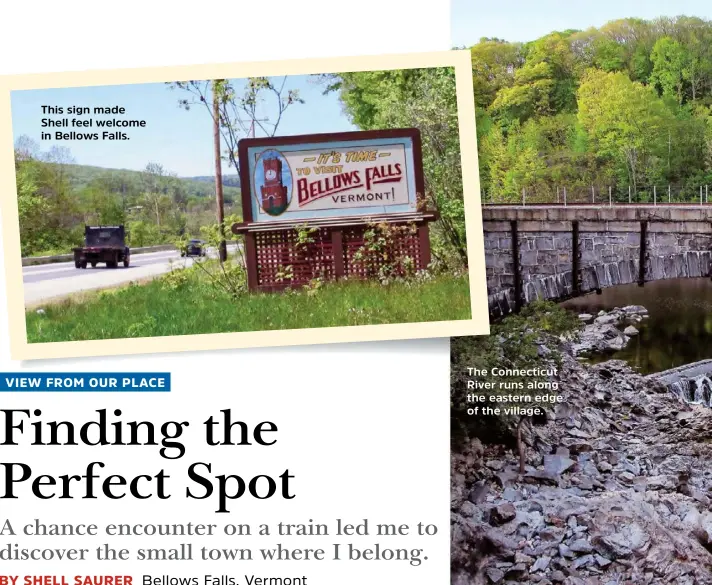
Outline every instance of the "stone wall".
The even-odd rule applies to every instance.
[[[484,235],[488,293],[491,314],[498,316],[509,312],[515,308],[514,292],[515,276],[512,241],[512,221],[516,222],[522,295],[524,304],[535,299],[559,300],[574,294],[572,232],[575,221],[579,227],[578,251],[579,257],[579,292],[584,293],[608,287],[638,282],[641,238],[641,222],[646,222],[647,230],[645,242],[645,281],[673,278],[709,276],[712,265],[712,210],[705,207],[661,206],[627,206],[602,208],[593,206],[524,208],[511,206],[483,207]]]

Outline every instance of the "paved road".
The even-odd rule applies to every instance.
[[[153,278],[176,268],[181,268],[192,265],[193,258],[181,258],[178,251],[171,250],[142,254],[131,255],[130,267],[125,268],[120,264],[118,268],[108,270],[103,263],[94,268],[76,269],[73,262],[67,262],[23,267],[23,277],[25,306],[35,306],[49,299],[55,299],[79,292],[89,290],[114,287],[133,281]],[[208,255],[214,257],[214,251],[209,250]]]

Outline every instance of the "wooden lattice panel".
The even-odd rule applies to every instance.
[[[386,261],[374,254],[369,255],[366,261],[358,258],[358,254],[365,244],[365,233],[370,227],[358,227],[343,231],[344,269],[346,277],[361,279],[373,278]],[[409,230],[405,233],[398,236],[395,245],[395,255],[399,258],[409,257],[413,260],[415,271],[426,267],[421,265],[420,241],[417,230],[413,233]]]
[[[334,279],[333,255],[330,230],[323,228],[309,235],[311,242],[298,244],[296,230],[284,230],[261,232],[255,235],[256,240],[258,284],[260,288],[272,289],[290,286],[301,286],[316,278]]]
[[[389,264],[396,266],[397,274],[403,274],[407,271],[425,269],[430,261],[430,253],[427,221],[415,222],[408,220],[401,223],[390,221],[387,230],[387,253],[385,259],[376,249],[368,250],[366,232],[375,229],[378,237],[380,228],[366,223],[344,226],[337,225],[313,226],[307,237],[308,241],[300,243],[298,231],[303,227],[248,231],[246,235],[246,251],[248,263],[248,281],[252,290],[274,291],[290,287],[302,287],[315,279],[334,280],[339,278],[366,279],[380,276],[384,265]],[[413,263],[406,267],[399,261],[408,257]]]

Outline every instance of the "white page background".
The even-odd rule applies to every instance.
[[[268,524],[315,521],[331,524],[337,517],[356,524],[366,517],[371,523],[436,524],[440,533],[430,537],[287,538],[279,537],[65,538],[0,537],[0,544],[17,542],[24,548],[84,547],[92,550],[105,542],[117,548],[173,547],[184,541],[212,548],[252,548],[253,562],[0,562],[1,575],[65,575],[70,583],[73,575],[132,575],[138,585],[143,575],[183,577],[226,574],[243,583],[242,575],[307,576],[311,585],[374,583],[444,584],[449,581],[449,360],[447,339],[384,343],[116,357],[19,363],[9,360],[4,264],[0,273],[0,371],[76,372],[171,371],[173,391],[169,394],[98,394],[84,393],[0,394],[1,408],[41,408],[44,420],[90,421],[96,408],[122,408],[124,420],[189,420],[186,455],[175,463],[161,459],[157,447],[0,447],[0,462],[26,462],[36,474],[82,474],[91,460],[107,463],[101,477],[117,473],[130,476],[167,470],[170,500],[38,500],[24,487],[19,500],[0,500],[0,520],[10,519],[16,529],[36,518],[47,523],[183,522]],[[14,2],[4,8],[0,31],[0,74],[445,50],[450,49],[448,1],[381,0],[335,3],[313,0],[254,3],[214,1],[194,3],[144,2]],[[215,500],[186,500],[187,467],[196,460],[213,463],[213,474],[279,474],[287,468],[293,476],[294,500],[244,498],[231,503],[231,514],[215,514]],[[277,545],[329,549],[334,541],[371,549],[376,542],[390,548],[424,548],[428,560],[417,567],[394,561],[261,562],[257,548]],[[234,419],[254,424],[268,419],[278,425],[276,446],[206,447],[202,439],[202,421],[231,407]]]

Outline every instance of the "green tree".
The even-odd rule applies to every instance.
[[[170,197],[166,195],[168,181],[166,171],[162,165],[154,162],[149,162],[146,166],[142,175],[144,188],[143,199],[144,203],[151,211],[154,216],[156,226],[160,227],[163,214],[170,208],[171,202]]]
[[[68,248],[76,242],[76,236],[74,228],[81,217],[76,198],[72,194],[69,178],[68,166],[72,160],[68,149],[56,147],[45,153],[41,152],[37,144],[27,137],[23,136],[18,138],[15,151],[15,162],[21,241],[23,254],[34,254],[49,250]]]
[[[663,37],[656,42],[650,55],[650,59],[653,64],[653,71],[649,80],[656,86],[662,95],[673,96],[677,98],[678,104],[682,104],[684,97],[684,91],[687,80],[690,55],[682,44],[668,37]]]
[[[641,183],[654,177],[652,172],[656,156],[660,156],[664,151],[669,128],[673,118],[667,107],[651,88],[631,80],[622,72],[607,73],[596,69],[586,72],[578,91],[578,119],[590,137],[598,155],[616,161],[623,176],[636,192]]]
[[[499,128],[495,128],[486,138],[482,146],[483,156],[488,167],[488,188],[491,193],[495,194],[498,200],[513,201],[521,201],[523,189],[533,191],[545,169],[544,160],[540,157],[535,144],[528,140],[519,127],[510,131],[506,138]]]
[[[515,72],[524,62],[520,44],[507,42],[499,39],[492,39],[482,38],[479,43],[471,47],[471,54],[475,103],[478,108],[488,108],[494,100],[501,89],[513,86]]]
[[[625,67],[626,57],[626,51],[624,46],[607,37],[599,37],[594,43],[594,56],[593,61],[596,67],[608,72],[621,70]]]
[[[653,66],[651,77],[651,82],[658,88],[662,95],[675,96],[679,104],[683,103],[685,86],[688,82],[691,71],[691,58],[689,53],[681,43],[669,37],[663,37],[656,42],[651,53],[651,59]]]
[[[551,68],[545,61],[534,64],[528,63],[516,72],[514,85],[500,90],[491,106],[491,110],[494,116],[505,123],[522,122],[536,115],[546,115],[552,112],[551,94],[555,85]]]
[[[495,117],[507,123],[516,121],[523,122],[532,117],[570,111],[575,108],[576,73],[578,66],[577,58],[571,47],[571,33],[552,33],[524,46],[525,63],[515,72],[512,85],[499,90],[490,108]]]
[[[46,218],[49,208],[46,199],[39,194],[39,179],[40,171],[37,162],[26,159],[16,164],[16,174],[19,218],[22,253],[24,257],[42,249]]]
[[[90,184],[78,193],[82,203],[82,208],[84,212],[84,219],[85,223],[96,223],[106,225],[119,224],[123,224],[125,219],[125,214],[121,199],[116,195],[106,190],[99,184]]]
[[[554,112],[558,113],[572,111],[575,107],[575,95],[580,65],[572,48],[572,43],[575,31],[564,31],[551,33],[527,45],[526,61],[533,64],[548,63],[553,83],[549,101]]]
[[[433,255],[441,260],[466,264],[467,260],[457,106],[454,69],[449,68],[422,69],[344,73],[321,77],[326,83],[326,91],[338,91],[345,109],[353,123],[363,129],[414,127],[420,129],[423,145],[423,162],[427,193],[421,195],[439,212],[440,218],[433,228]]]
[[[624,57],[624,64],[631,79],[647,83],[652,69],[652,65],[649,58],[651,49],[658,35],[650,22],[637,18],[626,18],[608,22],[599,29],[601,35],[621,47]],[[596,66],[603,68],[600,61]],[[612,51],[610,45],[607,50]]]

